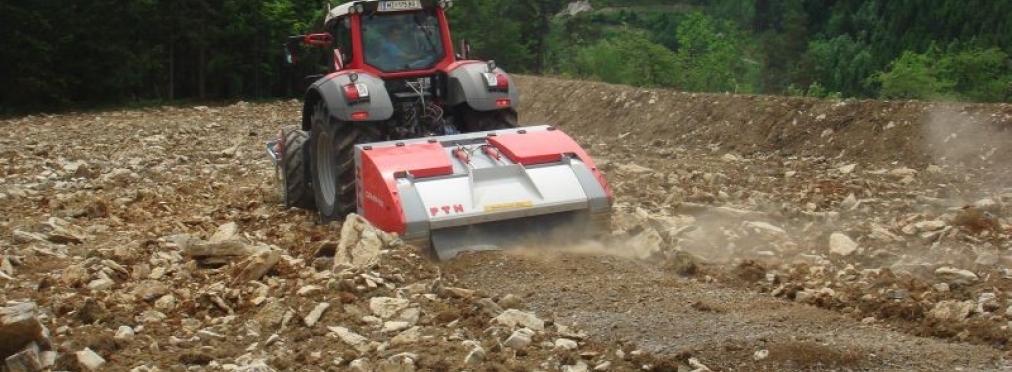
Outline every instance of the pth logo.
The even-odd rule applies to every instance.
[[[452,206],[449,205],[445,205],[441,207],[430,207],[429,209],[430,215],[434,217],[439,215],[441,211],[444,215],[459,213],[464,213],[464,208],[462,204],[456,204]]]

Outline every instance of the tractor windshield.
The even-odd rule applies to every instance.
[[[364,55],[365,62],[385,72],[391,72],[432,68],[436,63],[442,59],[444,52],[438,18],[432,14],[424,13],[395,13],[391,14],[377,14],[362,18],[363,31]]]

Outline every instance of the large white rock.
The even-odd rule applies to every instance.
[[[565,338],[560,338],[555,340],[554,347],[556,349],[569,350],[573,350],[578,348],[578,343],[573,340]]]
[[[408,329],[404,331],[393,337],[390,341],[390,346],[395,346],[412,344],[418,342],[422,336],[420,327],[415,326]]]
[[[368,353],[371,349],[370,342],[367,338],[352,331],[344,327],[332,326],[327,328],[338,336],[337,337],[360,353]]]
[[[544,321],[540,319],[534,314],[514,309],[508,309],[492,320],[496,323],[508,327],[522,326],[538,332],[544,331]]]
[[[940,279],[950,284],[956,284],[965,285],[973,283],[979,280],[978,276],[973,272],[968,270],[949,267],[943,267],[935,270],[935,275]]]
[[[515,331],[504,341],[503,345],[515,349],[520,350],[524,349],[531,344],[535,332],[527,328],[522,328]]]
[[[959,321],[967,318],[976,306],[976,304],[972,301],[945,300],[939,302],[928,312],[927,317],[942,321]]]
[[[339,265],[351,265],[355,267],[370,266],[379,262],[380,253],[384,246],[384,238],[387,233],[378,230],[362,217],[354,213],[347,216],[342,226],[340,239],[335,253],[334,262],[335,267]],[[393,239],[386,237],[388,241]]]
[[[831,255],[848,256],[854,253],[858,248],[858,244],[855,242],[848,236],[839,232],[830,234],[829,243],[829,250]]]
[[[369,306],[373,314],[383,319],[388,319],[395,316],[400,312],[408,307],[410,303],[409,300],[401,298],[381,297],[375,297],[370,299]]]
[[[324,311],[330,307],[330,303],[319,303],[303,320],[307,327],[312,327],[318,322]]]
[[[77,360],[81,367],[89,371],[94,371],[98,370],[106,363],[105,359],[93,351],[89,348],[85,348],[84,350],[76,352]]]
[[[134,338],[135,334],[134,330],[129,326],[123,325],[125,326],[120,326],[115,334],[114,339],[121,341],[130,341]]]

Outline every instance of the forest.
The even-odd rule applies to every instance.
[[[468,39],[477,58],[494,59],[509,72],[550,75],[697,92],[793,95],[826,98],[907,99],[1012,103],[1012,0],[594,0],[571,4],[568,0],[457,0],[449,11],[454,39]],[[319,30],[327,3],[319,0],[100,0],[61,2],[50,0],[9,0],[0,2],[0,114],[55,111],[115,105],[141,105],[180,101],[256,100],[299,96],[303,69],[285,64],[281,45],[286,37]]]

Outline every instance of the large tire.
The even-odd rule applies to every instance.
[[[284,131],[281,171],[282,180],[281,189],[283,201],[286,208],[297,208],[310,209],[315,208],[314,197],[308,182],[308,171],[306,161],[305,144],[309,136],[307,132],[300,130]]]
[[[465,106],[462,108],[463,114],[463,126],[465,131],[470,132],[474,132],[515,128],[517,127],[517,115],[516,111],[509,109],[504,109],[488,111],[477,111]]]
[[[310,144],[310,169],[313,176],[312,184],[316,207],[323,223],[327,223],[341,219],[348,214],[356,211],[356,193],[354,151],[354,144],[376,141],[377,136],[359,126],[333,118],[322,100],[316,105],[311,119]]]

